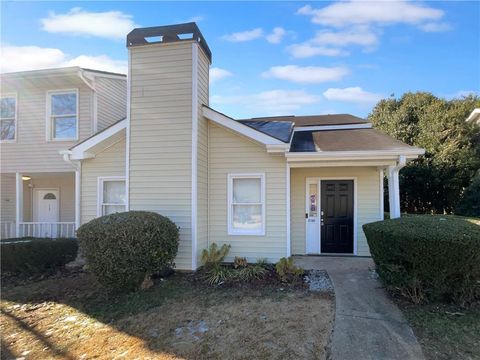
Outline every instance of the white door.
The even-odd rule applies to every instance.
[[[34,222],[41,223],[35,226],[35,236],[44,237],[57,237],[57,224],[59,221],[59,191],[50,189],[35,189],[35,194],[36,205],[34,208]]]
[[[320,254],[320,216],[318,207],[319,205],[319,180],[307,180],[306,187],[306,254]]]

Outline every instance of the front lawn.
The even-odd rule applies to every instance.
[[[225,287],[208,287],[194,275],[176,274],[164,280],[158,279],[151,289],[119,296],[108,296],[89,274],[81,272],[68,274],[32,283],[3,288],[1,307],[2,358],[23,357],[27,359],[109,359],[114,358],[185,359],[227,359],[274,358],[295,359],[302,358],[321,359],[326,357],[326,348],[333,324],[334,302],[332,295],[323,293],[312,293],[302,287],[287,287],[276,284],[259,286],[242,285]]]
[[[480,308],[464,309],[452,306],[435,304],[425,305],[414,305],[403,303],[400,306],[410,323],[422,347],[424,353],[427,359],[480,359]]]

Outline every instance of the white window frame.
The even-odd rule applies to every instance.
[[[228,188],[227,195],[227,219],[228,235],[234,235],[265,236],[266,222],[266,211],[265,178],[265,173],[233,173],[227,175],[227,190]],[[261,183],[261,203],[257,204],[245,204],[248,205],[262,205],[262,225],[260,229],[256,230],[241,230],[233,228],[233,205],[235,205],[233,202],[233,179],[260,179]]]
[[[49,141],[59,142],[66,141],[77,141],[79,138],[79,92],[78,88],[73,88],[71,89],[67,89],[51,90],[47,91],[46,96],[46,140]],[[58,139],[54,137],[53,130],[53,116],[51,113],[51,100],[53,95],[72,94],[70,93],[75,93],[76,97],[76,136],[73,138],[66,138]]]
[[[0,94],[0,98],[12,98],[12,96],[15,100],[15,108],[14,127],[15,131],[14,132],[14,138],[12,139],[6,139],[4,140],[0,139],[1,144],[2,143],[12,143],[16,142],[17,138],[18,130],[17,124],[18,114],[18,97],[16,92],[12,93],[4,93]],[[7,120],[12,118],[5,118],[6,121]],[[4,120],[4,119],[0,119],[0,120]]]
[[[97,178],[97,217],[99,217],[103,216],[103,206],[106,205],[113,205],[118,206],[122,204],[103,204],[104,183],[110,181],[124,181],[125,183],[125,190],[126,188],[126,184],[125,177],[123,176],[101,176]],[[127,211],[126,202],[123,204],[125,207],[125,211]]]

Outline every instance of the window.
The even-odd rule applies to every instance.
[[[228,235],[265,235],[265,174],[230,174],[228,177]]]
[[[76,89],[71,91],[56,91],[48,93],[48,118],[49,140],[76,140],[78,136],[78,93]]]
[[[113,213],[126,211],[126,203],[125,180],[123,177],[108,177],[103,178],[99,178],[98,185],[98,206],[97,215],[99,216],[108,215]]]
[[[17,112],[16,105],[16,95],[5,95],[0,98],[0,141],[15,141],[16,137],[16,116]]]

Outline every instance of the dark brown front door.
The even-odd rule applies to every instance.
[[[353,253],[353,180],[321,180],[321,253]]]

